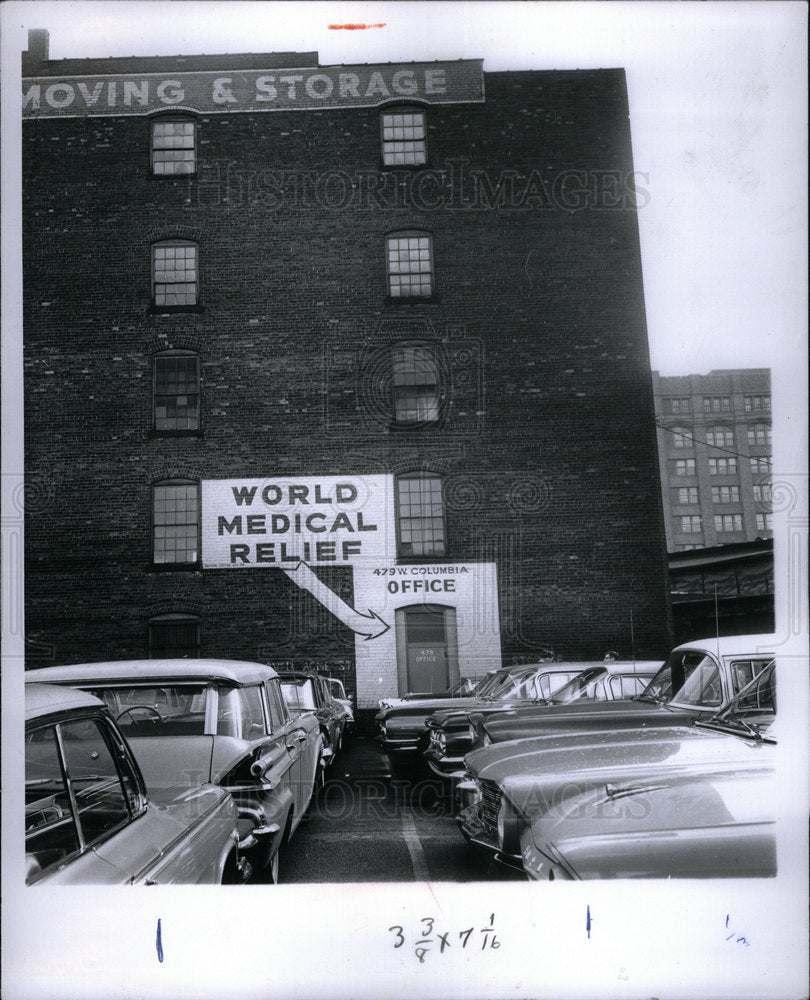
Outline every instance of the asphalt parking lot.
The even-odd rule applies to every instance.
[[[491,860],[465,841],[455,823],[453,806],[442,784],[417,760],[391,768],[388,758],[371,737],[356,737],[339,753],[328,774],[327,783],[314,800],[308,814],[282,855],[280,877],[283,883],[452,881],[456,882],[522,880],[522,875]]]

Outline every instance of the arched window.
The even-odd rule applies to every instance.
[[[152,540],[153,562],[158,565],[195,565],[199,559],[199,530],[200,522],[199,499],[199,485],[196,481],[181,479],[170,479],[155,483],[152,487]]]
[[[678,448],[691,448],[693,444],[692,430],[685,426],[676,426],[671,429],[673,441],[673,447]]]
[[[393,298],[422,298],[431,296],[434,290],[432,240],[428,232],[413,230],[404,230],[389,234],[386,238],[388,289],[389,295]]]
[[[170,350],[155,355],[153,359],[153,426],[156,431],[195,431],[199,429],[199,403],[200,397],[199,374],[199,356],[192,351]]]
[[[196,172],[196,151],[197,145],[195,120],[188,116],[162,116],[151,122],[151,161],[153,174],[162,176],[169,175],[188,175]]]
[[[749,426],[747,434],[749,445],[761,446],[765,445],[769,446],[772,442],[770,425],[763,423],[757,423]]]
[[[394,345],[391,352],[392,366],[392,384],[394,419],[398,424],[417,424],[437,421],[439,417],[440,395],[440,382],[439,367],[434,348],[430,345]]]
[[[155,616],[149,620],[149,658],[195,658],[200,656],[200,619],[194,615],[179,613]]]
[[[387,108],[380,112],[380,121],[383,164],[387,166],[403,166],[424,165],[427,161],[426,130],[426,112],[422,108],[404,106]]]
[[[152,245],[152,285],[153,303],[156,308],[193,306],[198,303],[198,245],[190,240],[174,239],[157,242]]]
[[[398,554],[403,557],[444,555],[446,550],[443,488],[442,479],[439,475],[430,473],[410,473],[397,476],[397,504]]]
[[[733,429],[729,427],[721,425],[712,425],[707,428],[706,433],[706,444],[718,447],[733,447],[734,443],[734,436]]]

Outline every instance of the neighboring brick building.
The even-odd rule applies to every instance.
[[[309,665],[344,677],[362,710],[385,695],[480,674],[502,662],[530,661],[549,646],[565,657],[600,657],[608,648],[647,659],[665,655],[670,637],[667,571],[636,213],[628,113],[623,70],[483,73],[481,61],[321,68],[314,53],[48,61],[46,34],[33,32],[24,61],[24,321],[27,472],[26,617],[31,665],[175,652]]]
[[[769,369],[745,369],[741,370],[714,370],[705,375],[661,377],[657,372],[653,373],[659,454],[668,548],[670,552],[772,538],[771,469],[771,386]]]

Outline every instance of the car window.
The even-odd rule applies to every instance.
[[[315,695],[310,678],[301,678],[292,680],[282,680],[281,687],[284,699],[290,711],[296,712],[317,710]]]
[[[704,706],[719,706],[723,699],[721,679],[718,666],[711,656],[699,650],[682,650],[671,653],[666,663],[650,682],[644,692],[644,696],[685,705]]]
[[[775,688],[775,673],[771,671],[766,672],[758,671],[758,679],[746,693],[735,702],[734,710],[736,714],[745,714],[751,712],[759,713],[763,712],[775,714],[776,709]]]
[[[205,731],[206,689],[204,685],[177,685],[167,684],[124,687],[89,688],[90,692],[105,702],[127,738],[178,735],[202,735]]]
[[[330,691],[333,697],[339,699],[346,700],[346,695],[344,687],[342,683],[339,679],[328,679],[327,684],[329,685]]]
[[[630,698],[640,693],[645,687],[648,682],[649,678],[629,675],[611,675],[608,681],[612,698],[617,700]]]
[[[267,726],[265,718],[263,693],[261,685],[256,685],[238,689],[239,699],[238,699],[241,711],[240,725],[241,727],[240,734],[243,739],[255,739],[267,733]]]
[[[25,825],[27,881],[55,866],[80,849],[79,836],[58,751],[55,728],[48,726],[31,731],[26,735],[25,748]]]
[[[274,732],[285,725],[289,719],[289,715],[286,704],[282,696],[279,681],[275,678],[266,681],[265,684],[271,723],[271,731]]]
[[[758,675],[762,672],[767,665],[772,662],[773,657],[767,657],[763,658],[755,658],[735,659],[731,661],[730,665],[732,684],[733,689],[735,693],[740,691]]]

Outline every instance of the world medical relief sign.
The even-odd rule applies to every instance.
[[[366,476],[303,477],[225,480],[204,480],[201,485],[202,564],[204,568],[294,568],[302,561],[310,565],[357,565],[395,558],[393,477],[389,475]]]
[[[414,63],[238,71],[125,74],[23,78],[22,118],[145,115],[171,110],[205,113],[305,110],[332,108],[373,107],[395,100],[431,103],[481,103],[484,99],[483,60],[462,60],[450,63]]]

